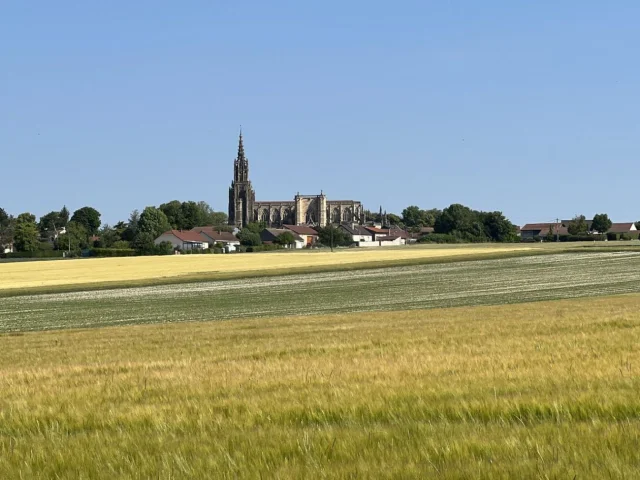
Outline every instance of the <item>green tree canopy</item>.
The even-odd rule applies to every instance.
[[[238,234],[238,238],[240,241],[241,245],[248,246],[257,246],[262,244],[261,238],[259,234],[252,230],[248,228],[243,228]]]
[[[95,235],[98,231],[101,224],[101,219],[100,221],[101,214],[95,209],[91,207],[82,207],[74,212],[73,216],[71,217],[71,221],[83,226],[87,233],[87,235]]]
[[[171,229],[171,226],[165,214],[159,209],[155,207],[146,207],[141,214],[137,226],[137,232],[136,237],[143,233],[147,233],[151,235],[154,240],[163,233]]]
[[[290,232],[283,232],[276,238],[275,242],[281,245],[286,245],[286,246],[295,244],[295,239],[292,233]]]
[[[88,247],[88,239],[89,235],[86,229],[82,224],[72,221],[67,224],[65,234],[59,235],[55,242],[55,246],[57,250],[77,252]]]
[[[39,220],[38,225],[41,236],[44,237],[52,236],[66,226],[69,220],[69,213],[65,206],[61,211],[52,211],[43,216]]]
[[[0,208],[0,253],[2,253],[2,247],[9,245],[13,242],[14,235],[15,219],[4,210],[5,209]]]
[[[36,218],[33,214],[27,213],[23,213],[18,216],[15,223],[14,238],[14,246],[17,251],[22,252],[29,252],[38,250],[39,244],[39,231],[36,222]]]
[[[354,243],[352,238],[343,228],[335,227],[329,224],[328,226],[315,228],[318,233],[318,239],[319,243],[325,246],[348,246]]]
[[[588,225],[586,219],[584,215],[576,215],[569,223],[567,227],[569,234],[574,235],[579,235],[588,233]]]
[[[606,213],[596,214],[593,218],[591,229],[600,233],[606,233],[610,229],[612,225],[612,221],[611,221]]]
[[[484,226],[484,232],[487,237],[493,241],[500,242],[513,242],[517,241],[517,235],[515,226],[500,212],[496,211],[497,212],[484,212],[479,215]]]
[[[160,205],[159,208],[166,216],[173,229],[188,230],[198,226],[218,226],[227,224],[227,215],[222,212],[215,212],[208,203],[203,201],[196,202],[192,201],[181,202],[177,200],[174,200]]]
[[[413,205],[406,208],[402,211],[402,221],[406,227],[418,227],[424,225],[424,220],[422,212],[418,206]]]

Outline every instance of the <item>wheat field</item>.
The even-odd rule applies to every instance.
[[[158,257],[134,257],[0,263],[0,291],[50,287],[65,285],[76,286],[95,284],[126,284],[130,282],[161,279],[198,278],[222,278],[243,272],[257,274],[261,272],[269,274],[278,270],[303,271],[320,267],[333,267],[340,269],[351,266],[371,264],[385,264],[389,262],[417,262],[427,259],[440,259],[446,257],[477,256],[531,251],[534,247],[517,244],[506,245],[417,246],[371,249],[341,249],[331,252],[327,250],[274,252],[257,254],[207,255],[181,255]]]
[[[0,478],[435,478],[637,478],[640,463],[640,294],[622,296],[491,306],[167,324],[0,335]]]

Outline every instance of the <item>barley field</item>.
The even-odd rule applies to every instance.
[[[501,478],[638,478],[640,458],[640,294],[622,296],[573,299],[510,305],[242,319],[226,322],[193,322],[0,335],[0,478],[78,478],[91,479],[134,478],[440,478],[490,479]]]
[[[172,285],[11,297],[0,299],[0,332],[39,330],[131,324],[154,323],[274,316],[304,315],[366,311],[419,309],[443,307],[514,303],[554,299],[584,297],[640,292],[640,252],[603,252],[546,255],[401,267],[267,277]]]
[[[394,263],[408,263],[440,259],[448,257],[494,255],[533,251],[541,247],[520,244],[488,245],[456,245],[414,246],[374,249],[339,249],[334,252],[325,250],[272,252],[260,254],[218,255],[187,255],[156,257],[134,257],[0,263],[0,291],[52,287],[66,285],[80,287],[93,284],[104,285],[143,284],[161,280],[175,281],[179,279],[221,278],[237,276],[243,273],[253,275],[261,273],[269,274],[278,271],[307,271],[331,267],[337,270],[371,264],[385,266]]]

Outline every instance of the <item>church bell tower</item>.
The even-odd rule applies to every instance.
[[[229,211],[228,216],[229,220],[229,224],[241,229],[253,220],[253,207],[255,200],[255,193],[251,185],[249,178],[249,164],[244,151],[242,130],[240,130],[237,156],[234,162],[234,178],[229,190]]]

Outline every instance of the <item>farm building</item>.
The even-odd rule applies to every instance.
[[[170,231],[165,232],[157,238],[154,242],[157,245],[163,242],[168,242],[172,244],[173,248],[185,251],[188,250],[199,250],[208,248],[209,244],[203,235],[197,232],[193,231],[170,230]]]

